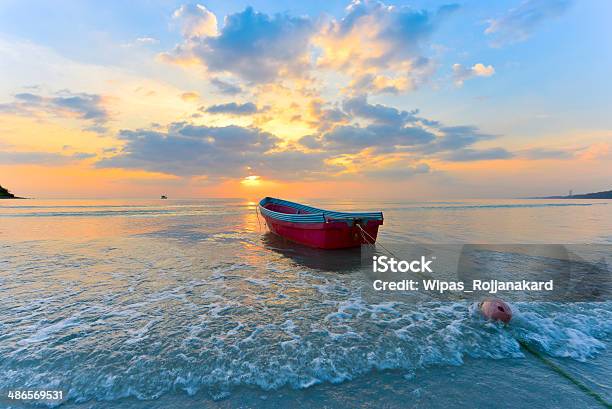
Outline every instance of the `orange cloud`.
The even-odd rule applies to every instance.
[[[387,6],[379,1],[354,1],[347,7],[345,16],[339,20],[333,20],[314,38],[314,44],[322,50],[321,54],[317,60],[317,67],[335,70],[348,75],[351,79],[349,88],[361,93],[366,92],[380,93],[385,92],[395,93],[412,89],[432,74],[434,65],[424,51],[430,36],[444,16],[456,8],[456,6],[444,6],[434,13],[421,10],[415,10],[406,6]]]
[[[181,99],[186,102],[195,102],[199,100],[201,98],[200,97],[199,93],[195,92],[191,91],[193,92],[185,92],[181,94]]]
[[[204,6],[199,4],[189,4],[180,6],[173,14],[173,20],[179,24],[182,33],[186,38],[206,36],[215,36],[217,33],[217,19],[215,15]]]
[[[578,158],[585,160],[595,160],[607,158],[612,158],[612,148],[610,143],[602,142],[600,143],[596,143],[591,145],[586,149],[578,154]]]
[[[453,74],[454,81],[456,86],[461,87],[465,81],[471,78],[476,77],[488,77],[492,76],[495,72],[494,66],[490,65],[486,66],[481,63],[477,63],[472,66],[467,68],[462,66],[461,64],[455,64],[452,66]]]

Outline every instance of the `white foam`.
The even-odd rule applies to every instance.
[[[48,339],[54,335],[66,329],[79,325],[79,321],[78,317],[74,316],[59,321],[49,325],[40,325],[34,334],[29,337],[18,342],[19,345],[23,345],[31,343],[41,342]]]

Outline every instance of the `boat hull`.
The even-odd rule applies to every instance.
[[[378,230],[383,221],[371,220],[359,224],[355,223],[350,224],[343,221],[331,221],[323,223],[293,223],[280,220],[264,215],[264,218],[269,229],[273,233],[294,242],[315,248],[326,249],[337,249],[357,247],[363,244],[372,244],[376,241]]]

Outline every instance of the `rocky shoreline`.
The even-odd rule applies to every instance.
[[[0,185],[0,199],[24,199],[24,198],[16,196],[9,191],[5,188]]]

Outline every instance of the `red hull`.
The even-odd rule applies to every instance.
[[[370,220],[360,225],[350,224],[343,221],[331,221],[323,223],[295,223],[278,220],[264,215],[264,218],[270,231],[291,241],[311,247],[323,249],[339,249],[344,248],[357,247],[363,244],[373,244],[377,238],[378,228],[382,223],[382,221],[374,220]],[[361,228],[367,233],[362,233]]]

